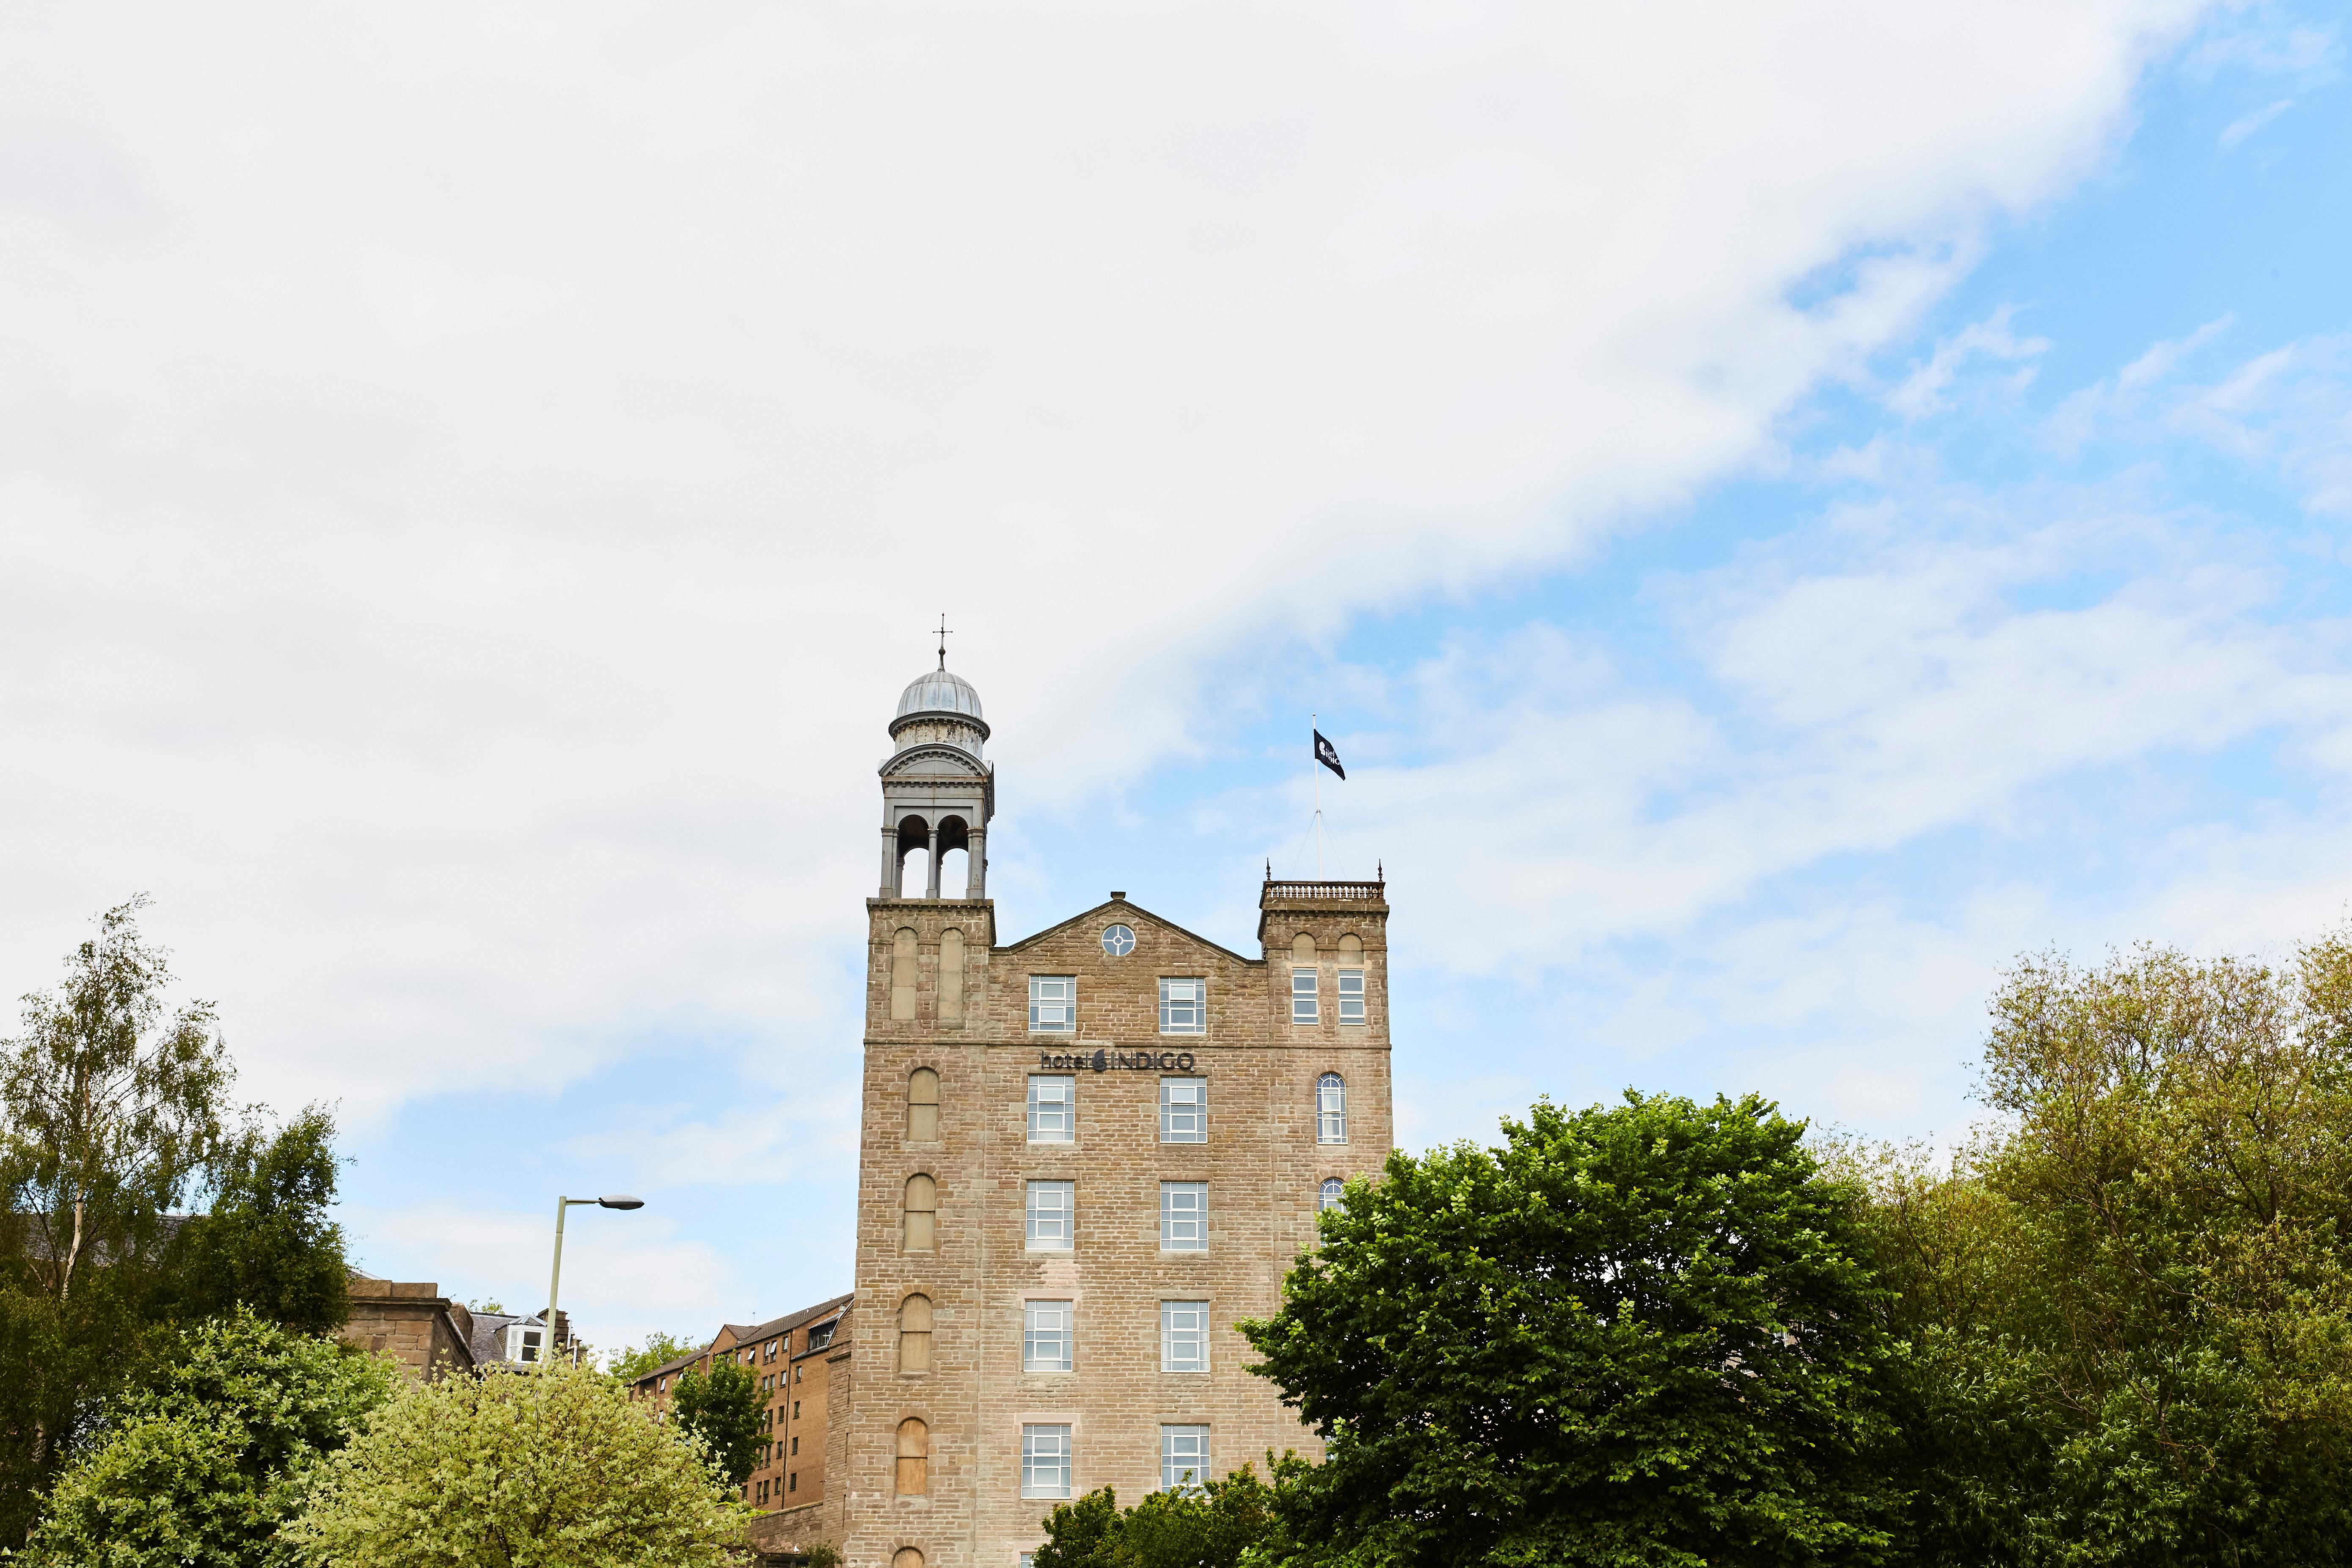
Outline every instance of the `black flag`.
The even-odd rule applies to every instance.
[[[1318,730],[1313,732],[1313,744],[1316,760],[1344,780],[1346,775],[1336,750]]]

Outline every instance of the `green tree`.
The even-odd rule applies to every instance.
[[[360,1422],[391,1397],[396,1377],[391,1363],[327,1339],[293,1332],[242,1308],[188,1331],[175,1352],[110,1408],[104,1425],[60,1478],[25,1556],[36,1568],[103,1563],[110,1568],[247,1568],[294,1561],[278,1534],[294,1516],[309,1473],[321,1457],[342,1447]]]
[[[1055,1508],[1045,1522],[1046,1538],[1035,1555],[1035,1568],[1237,1568],[1247,1552],[1276,1542],[1277,1487],[1267,1484],[1247,1465],[1228,1478],[1189,1489],[1152,1492],[1127,1510],[1118,1510],[1115,1490],[1106,1488]],[[1277,1482],[1304,1473],[1306,1466],[1292,1455],[1273,1462]]]
[[[306,1562],[340,1568],[713,1568],[737,1562],[749,1510],[718,1473],[699,1439],[665,1428],[620,1384],[591,1368],[553,1361],[530,1371],[444,1380],[405,1391],[375,1415],[363,1433],[320,1468],[306,1511],[286,1533]]]
[[[167,1017],[163,999],[171,979],[163,954],[143,942],[137,926],[139,898],[101,916],[97,935],[68,955],[65,980],[56,992],[26,996],[23,1036],[0,1045],[0,1541],[22,1540],[36,1513],[37,1493],[51,1482],[86,1423],[132,1367],[171,1262],[167,1216],[218,1153],[232,1071],[209,1005],[195,1002]]]
[[[681,1430],[693,1434],[707,1446],[719,1472],[740,1489],[756,1467],[765,1437],[761,1426],[765,1404],[753,1372],[729,1360],[716,1361],[707,1373],[698,1368],[684,1373],[672,1384],[671,1415]]]
[[[1892,1434],[1887,1389],[1895,1356],[1859,1245],[1856,1194],[1821,1176],[1797,1124],[1755,1096],[1707,1105],[1628,1093],[1624,1105],[1569,1113],[1541,1102],[1492,1150],[1465,1145],[1390,1159],[1379,1183],[1351,1184],[1345,1206],[1321,1215],[1321,1247],[1292,1270],[1276,1319],[1242,1325],[1284,1396],[1328,1443],[1328,1459],[1282,1489],[1283,1562],[1398,1564],[1852,1564],[1889,1559],[1891,1507],[1877,1459]]]
[[[348,1319],[348,1268],[342,1229],[328,1216],[335,1197],[338,1164],[333,1147],[335,1122],[324,1107],[313,1106],[275,1133],[251,1119],[224,1150],[208,1213],[187,1222],[180,1268],[180,1310],[190,1317],[217,1316],[238,1303],[299,1331],[322,1332],[338,1328]]]
[[[1965,1151],[1950,1171],[1882,1154],[1870,1223],[1895,1330],[1914,1342],[1921,1416],[1913,1436],[1923,1563],[2229,1565],[2338,1562],[2352,1558],[2352,948],[2341,934],[2305,946],[2288,968],[2144,948],[2086,971],[2053,955],[2021,963],[1994,998],[1980,1092],[2004,1120]]]
[[[613,1375],[625,1383],[632,1383],[657,1367],[698,1351],[704,1342],[656,1331],[649,1334],[642,1344],[626,1348],[614,1354],[610,1369]]]

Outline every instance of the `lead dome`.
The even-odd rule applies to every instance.
[[[904,719],[925,713],[950,713],[979,721],[983,719],[981,700],[975,689],[967,681],[942,668],[924,673],[907,686],[898,703],[896,718]]]

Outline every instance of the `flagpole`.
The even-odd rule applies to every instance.
[[[1319,756],[1311,758],[1310,769],[1314,781],[1314,816],[1317,849],[1317,880],[1323,880],[1323,831],[1319,801],[1319,779],[1322,769]],[[1310,733],[1319,733],[1319,715],[1310,712]]]

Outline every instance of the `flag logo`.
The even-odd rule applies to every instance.
[[[1313,733],[1313,747],[1316,760],[1344,780],[1346,775],[1338,753],[1330,742],[1317,730]]]

